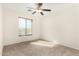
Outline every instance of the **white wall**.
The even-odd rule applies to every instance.
[[[2,22],[2,5],[0,3],[0,55],[2,55],[2,44],[3,36],[2,25],[3,27]]]
[[[25,14],[23,13],[16,12],[15,10],[9,9],[4,7],[4,11],[3,9],[4,13],[3,13],[4,27],[4,39],[3,44],[6,45],[17,43],[31,40],[35,39],[39,39],[40,37],[40,21],[39,19],[38,21],[39,17],[32,16],[26,13]],[[18,16],[24,17],[31,18],[33,19],[32,32],[32,36],[27,36],[21,37],[17,36],[19,35],[18,32],[19,34],[18,29],[19,31],[18,26]]]
[[[60,44],[73,48],[78,49],[79,51],[79,5],[78,5],[72,4],[74,5],[69,5],[68,7],[68,5],[63,7],[66,7],[61,9],[62,10],[57,10],[51,14],[47,15],[49,16],[42,17],[42,21],[41,28],[42,26],[41,32],[42,30],[41,35],[42,33],[41,37],[46,40],[51,41],[56,41]],[[60,5],[63,6],[63,5],[64,4]]]

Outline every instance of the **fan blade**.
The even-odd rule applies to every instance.
[[[30,7],[29,7],[25,7],[29,10],[26,11],[33,11],[35,9]]]
[[[29,9],[33,9],[35,8],[29,7],[25,7]]]
[[[34,11],[30,9],[29,9],[26,11]]]
[[[44,16],[43,12],[40,12],[42,16],[43,14]]]
[[[51,11],[51,9],[41,9],[44,11]]]
[[[35,11],[31,14],[35,14],[37,12]]]

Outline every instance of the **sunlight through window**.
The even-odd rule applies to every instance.
[[[21,17],[19,17],[19,35],[22,36],[32,35],[32,20],[30,19],[25,18]]]

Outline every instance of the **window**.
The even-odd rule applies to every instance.
[[[23,36],[32,35],[32,19],[25,18],[21,17],[19,17],[19,36]]]

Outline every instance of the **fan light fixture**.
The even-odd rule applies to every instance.
[[[43,3],[37,3],[36,5],[38,6],[35,8],[27,7],[29,8],[28,11],[33,11],[32,14],[34,15],[36,13],[41,13],[39,14],[44,15],[43,11],[49,12],[53,10],[49,9],[45,9],[41,8],[43,5]]]

